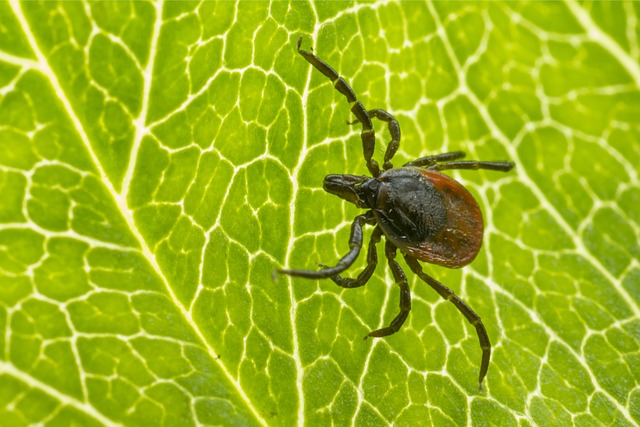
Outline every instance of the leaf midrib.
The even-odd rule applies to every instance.
[[[158,263],[156,258],[139,232],[135,224],[132,213],[127,204],[127,192],[134,172],[137,155],[141,141],[148,130],[142,125],[146,122],[154,60],[157,53],[157,44],[162,24],[162,13],[164,0],[153,3],[156,10],[156,16],[149,60],[143,76],[144,84],[144,96],[140,116],[135,120],[136,128],[135,141],[132,147],[122,192],[118,192],[114,187],[95,152],[92,148],[87,134],[78,116],[75,112],[59,81],[38,44],[18,0],[11,0],[10,4],[13,11],[21,25],[31,48],[36,56],[37,69],[48,79],[65,110],[98,172],[100,180],[104,185],[116,204],[131,232],[142,248],[140,252],[149,262],[153,270],[161,280],[170,298],[186,321],[191,327],[210,357],[233,386],[252,414],[259,423],[266,427],[267,423],[242,388],[240,382],[235,379],[217,356],[217,352],[211,346],[192,318],[191,313],[180,303]],[[113,424],[113,421],[107,419],[97,411],[91,410],[92,405],[72,399],[74,406],[86,412],[92,417],[96,417],[106,424]],[[27,383],[41,385],[44,391],[49,392],[53,390],[50,386],[46,386],[35,378],[28,376],[32,380]],[[83,382],[83,390],[86,397],[85,385]],[[60,398],[60,392],[53,395]]]

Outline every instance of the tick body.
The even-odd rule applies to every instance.
[[[476,329],[482,353],[479,380],[480,388],[488,369],[491,352],[490,340],[479,316],[451,290],[424,272],[418,260],[451,268],[458,268],[469,264],[479,252],[483,236],[483,222],[480,208],[470,193],[459,182],[440,172],[449,169],[484,169],[506,172],[513,168],[513,162],[463,161],[464,152],[452,152],[420,158],[394,169],[391,161],[398,148],[401,136],[399,123],[390,113],[379,109],[367,110],[347,83],[334,69],[310,52],[300,49],[301,41],[300,37],[297,44],[298,53],[333,82],[335,88],[346,97],[357,120],[362,126],[361,136],[365,162],[372,177],[343,174],[325,176],[323,187],[325,191],[338,196],[367,211],[357,216],[352,225],[349,243],[350,251],[333,266],[325,266],[319,270],[282,269],[278,273],[313,279],[330,278],[340,287],[353,288],[365,285],[374,272],[378,262],[376,245],[385,237],[385,256],[396,283],[400,289],[400,311],[387,327],[370,332],[364,338],[388,336],[398,331],[411,311],[411,295],[406,275],[396,260],[397,250],[401,252],[411,271],[457,308]],[[386,123],[392,138],[387,146],[382,171],[373,157],[375,142],[372,117]],[[367,252],[367,266],[354,278],[346,278],[339,275],[351,266],[357,258],[363,245],[363,227],[367,224],[374,226]]]
[[[419,260],[452,268],[464,266],[473,260],[478,253],[482,242],[483,224],[480,208],[469,192],[460,184],[447,175],[424,168],[410,167],[403,167],[383,172],[378,178],[380,182],[375,208],[373,207],[374,216],[387,239],[403,252]]]

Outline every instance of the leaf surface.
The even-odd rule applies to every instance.
[[[640,8],[634,3],[445,2],[425,3],[184,2],[18,3],[0,3],[0,260],[0,414],[6,425],[363,425],[632,425],[640,423],[640,126]],[[367,108],[382,108],[394,114],[402,128],[402,143],[393,163],[397,166],[424,155],[463,150],[469,159],[515,161],[513,172],[457,171],[451,174],[474,194],[485,216],[485,241],[477,260],[460,271],[425,265],[425,271],[455,291],[483,318],[494,349],[483,393],[476,389],[481,350],[474,330],[454,308],[413,275],[401,259],[413,293],[412,313],[399,333],[384,339],[361,340],[369,331],[386,326],[398,312],[399,294],[379,247],[380,264],[366,287],[342,290],[330,282],[271,276],[277,267],[311,268],[336,262],[347,251],[350,225],[359,210],[322,190],[322,178],[329,173],[367,174],[358,126],[346,126],[350,107],[329,81],[297,54],[294,45],[301,34],[304,49],[310,49],[341,73]],[[378,122],[375,158],[381,160],[390,134]],[[350,272],[354,276],[366,264],[363,255]]]

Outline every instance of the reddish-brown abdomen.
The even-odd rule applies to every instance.
[[[384,212],[377,213],[376,216],[386,236],[402,251],[419,260],[451,268],[458,268],[468,264],[476,257],[481,247],[483,236],[483,221],[480,209],[473,197],[463,186],[450,177],[439,172],[421,168],[400,168],[386,171],[379,179],[391,186],[393,181],[412,175],[425,187],[425,194],[429,194],[433,204],[438,204],[438,209],[432,210],[429,205],[420,212],[411,212],[419,219],[421,215],[430,216],[435,214],[437,221],[430,221],[430,218],[425,218],[427,223],[437,224],[438,228],[427,233],[411,233],[410,229],[401,235],[385,222]],[[390,210],[401,210],[402,206],[397,205],[403,198],[396,199]],[[416,240],[415,235],[426,236]],[[414,219],[415,224],[421,222]],[[439,196],[436,201],[434,194]]]

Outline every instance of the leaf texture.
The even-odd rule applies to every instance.
[[[640,423],[640,50],[640,7],[634,2],[562,2],[137,2],[0,2],[0,425],[215,425],[636,425]],[[424,155],[461,150],[471,159],[514,161],[513,172],[465,171],[452,173],[479,201],[486,223],[484,246],[474,263],[458,271],[426,265],[425,270],[453,290],[481,315],[493,344],[493,356],[483,393],[476,390],[480,353],[475,331],[456,310],[407,270],[413,294],[413,310],[401,331],[389,338],[363,341],[365,333],[387,325],[397,312],[400,296],[383,261],[366,287],[342,290],[330,282],[271,276],[278,267],[312,268],[337,261],[348,249],[349,228],[359,210],[322,190],[322,178],[329,173],[366,174],[358,126],[348,126],[349,105],[325,78],[296,53],[295,42],[302,35],[304,44],[345,76],[366,108],[383,108],[396,116],[403,130],[395,166]],[[389,136],[382,124],[377,126],[376,158],[381,159]],[[364,254],[349,273],[354,274],[364,265]]]

